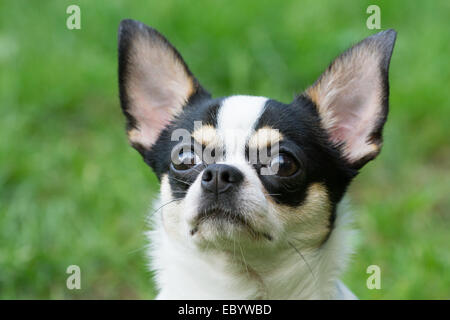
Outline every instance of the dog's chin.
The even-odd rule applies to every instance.
[[[251,243],[258,243],[270,241],[272,240],[272,236],[268,232],[260,230],[253,225],[245,215],[237,210],[233,210],[233,211],[221,208],[213,207],[199,211],[197,217],[190,230],[190,235],[195,242],[200,245],[208,245],[212,243],[216,246],[231,244],[244,241]]]

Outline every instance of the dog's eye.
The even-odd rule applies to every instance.
[[[177,170],[187,170],[200,163],[201,161],[197,154],[193,151],[181,151],[179,152],[177,161],[173,163],[173,167]]]
[[[279,155],[271,159],[270,165],[269,166],[271,171],[275,174],[282,177],[286,177],[290,176],[294,174],[298,171],[298,167],[299,167],[297,162],[293,157],[288,154],[284,153],[280,153]]]

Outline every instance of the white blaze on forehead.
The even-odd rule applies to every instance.
[[[263,111],[268,98],[264,97],[237,95],[227,98],[222,103],[219,112],[217,122],[217,130],[224,143],[225,153],[225,158],[227,161],[234,160],[245,160],[245,145],[254,129],[256,123]]]

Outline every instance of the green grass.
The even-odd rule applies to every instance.
[[[0,298],[78,299],[85,298],[152,298],[155,293],[145,261],[144,217],[158,188],[157,180],[140,158],[127,144],[117,96],[117,25],[122,18],[134,18],[156,27],[177,46],[201,82],[217,96],[241,93],[264,95],[287,102],[315,80],[333,57],[356,41],[374,32],[365,28],[367,1],[342,2],[334,1],[141,1],[72,1],[39,2],[21,1],[1,1],[0,6]],[[412,299],[450,298],[450,196],[450,132],[449,1],[375,1],[381,8],[382,28],[394,28],[399,32],[391,66],[391,111],[385,130],[384,150],[376,161],[367,165],[349,191],[359,232],[358,250],[344,279],[361,299]],[[70,31],[66,27],[66,7],[74,2],[81,6],[82,29]],[[66,267],[72,264],[80,265],[82,273],[82,290],[66,290]],[[372,264],[380,265],[382,272],[382,290],[366,289],[366,267]]]

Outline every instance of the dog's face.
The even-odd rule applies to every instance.
[[[290,103],[285,104],[270,98],[238,95],[214,99],[198,82],[174,47],[158,32],[138,22],[124,19],[119,30],[119,78],[121,104],[127,120],[127,131],[131,145],[138,150],[157,175],[161,182],[161,200],[164,229],[172,238],[199,246],[208,246],[212,243],[217,247],[233,245],[235,241],[251,246],[266,246],[294,237],[308,247],[319,247],[332,229],[336,207],[350,182],[360,168],[379,153],[382,141],[381,135],[388,109],[388,68],[396,34],[392,30],[379,33],[362,41],[337,58],[314,84]]]

